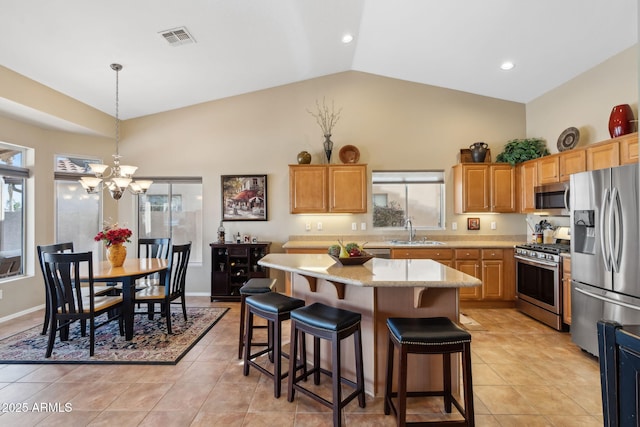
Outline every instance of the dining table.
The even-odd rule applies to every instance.
[[[121,267],[112,267],[108,261],[96,261],[93,265],[93,278],[94,282],[118,282],[122,283],[122,295],[123,299],[122,314],[124,322],[125,336],[126,341],[133,339],[134,319],[135,293],[135,284],[136,280],[154,273],[160,273],[160,283],[164,283],[169,264],[167,259],[153,258],[127,258]]]

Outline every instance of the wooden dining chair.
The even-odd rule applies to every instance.
[[[138,241],[138,258],[149,258],[168,259],[171,248],[171,238],[140,238]],[[151,286],[160,285],[160,275],[157,273],[140,279],[136,280],[136,289],[140,289]]]
[[[68,253],[45,253],[43,255],[43,263],[46,283],[48,287],[48,294],[50,310],[49,317],[50,328],[48,343],[45,358],[51,357],[57,331],[60,331],[60,340],[65,341],[69,339],[69,326],[77,321],[89,323],[90,351],[90,356],[94,356],[95,338],[95,329],[114,320],[119,322],[120,335],[124,335],[123,319],[121,311],[123,299],[121,295],[116,296],[96,295],[94,287],[92,252]],[[106,319],[96,324],[96,317],[106,314]],[[81,336],[86,336],[85,328],[81,325]],[[88,288],[88,292],[83,292],[84,287]]]
[[[154,314],[161,314],[166,318],[167,326],[167,333],[172,334],[171,323],[171,306],[174,300],[180,299],[183,315],[186,322],[187,318],[185,296],[186,276],[187,268],[189,260],[191,247],[191,242],[183,245],[173,245],[170,253],[168,267],[165,278],[164,285],[153,286],[145,288],[135,293],[135,303],[147,303],[148,311],[137,311],[136,314],[146,314],[152,318]],[[160,303],[160,311],[155,311],[155,304]]]
[[[149,258],[168,259],[171,247],[171,238],[140,238],[138,241],[138,251],[137,249],[138,258]],[[147,287],[161,284],[160,281],[160,276],[157,272],[148,276],[136,280],[135,285],[136,290],[140,290]],[[113,288],[118,292],[122,291],[122,283],[112,283]]]
[[[43,276],[46,300],[45,303],[45,316],[43,326],[42,335],[46,335],[48,330],[50,314],[49,296],[48,294],[49,290],[45,280],[45,275],[43,259],[43,253],[57,253],[74,252],[74,247],[73,242],[62,242],[64,243],[59,243],[47,245],[41,245],[37,246],[37,251],[38,259]],[[101,286],[94,286],[94,291],[96,295],[101,295],[111,293],[112,289],[111,287],[105,285]],[[83,287],[83,291],[86,295],[88,288]],[[85,328],[84,321],[83,323],[83,329]]]

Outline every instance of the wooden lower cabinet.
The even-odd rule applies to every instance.
[[[563,273],[562,277],[563,295],[563,322],[568,325],[571,325],[571,258],[567,256],[568,257],[563,257]]]
[[[507,248],[442,248],[436,249],[414,248],[391,248],[391,258],[400,259],[432,259],[482,280],[483,284],[478,287],[460,288],[460,297],[461,303],[467,302],[480,303],[476,305],[512,306],[515,304],[515,262],[513,256],[513,249]]]
[[[453,267],[453,249],[445,248],[434,249],[430,248],[418,248],[414,249],[400,248],[391,248],[391,259],[431,259],[450,267]]]

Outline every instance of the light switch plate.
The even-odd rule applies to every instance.
[[[497,228],[497,223],[494,221],[493,220],[490,224],[490,228],[493,230],[496,230]]]
[[[357,223],[355,222],[354,221],[351,225],[351,230],[353,231],[357,231],[358,227],[357,229]]]
[[[457,222],[452,222],[451,225],[451,229],[453,230],[457,230]]]
[[[317,230],[320,231],[324,228],[323,227],[322,222],[318,222],[317,225]]]
[[[306,223],[305,225],[305,229],[306,231],[310,231],[311,229],[311,223]]]

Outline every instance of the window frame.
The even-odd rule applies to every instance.
[[[29,148],[3,142],[0,142],[0,149],[5,148],[9,150],[19,152],[21,156],[21,166],[10,165],[5,163],[0,163],[0,175],[15,178],[22,179],[21,206],[22,219],[21,222],[22,227],[21,231],[20,254],[20,268],[18,273],[0,278],[0,283],[8,282],[26,276],[27,261],[26,257],[27,253],[27,219],[28,208],[27,204],[29,199],[28,189],[29,185],[28,182],[31,177],[31,170],[24,166]],[[4,206],[0,206],[0,209],[4,210]]]
[[[174,211],[172,204],[176,199],[173,190],[173,184],[199,184],[201,189],[201,197],[204,197],[204,189],[202,177],[156,177],[151,176],[147,177],[141,177],[137,179],[152,180],[153,182],[152,186],[159,184],[168,184],[169,188],[167,194],[169,204],[169,208],[166,212],[169,214],[168,223],[169,236],[156,236],[159,237],[170,237],[173,244],[173,226],[172,226]],[[135,209],[136,235],[142,237],[141,227],[140,208],[141,198],[150,195],[148,190],[146,194],[140,194],[136,196]],[[201,253],[202,260],[194,260],[193,255],[198,252],[193,250],[192,246],[192,256],[189,261],[189,265],[202,265],[205,260],[205,254]],[[201,246],[204,247],[204,236],[201,235],[202,242]],[[201,212],[205,209],[201,199]],[[203,222],[199,227],[204,227]],[[193,241],[192,244],[198,243]]]
[[[376,205],[375,199],[386,199],[388,207],[389,203],[388,193],[381,193],[376,191],[376,185],[405,185],[404,192],[405,193],[403,210],[406,213],[403,218],[402,224],[397,226],[375,226],[375,217],[372,222],[373,226],[376,230],[397,230],[406,228],[406,219],[411,218],[413,228],[423,230],[446,230],[446,195],[445,174],[445,170],[373,170],[371,179],[372,185],[372,206],[373,215],[375,216]],[[417,204],[411,197],[410,187],[416,185],[439,185],[439,190],[437,220],[436,225],[428,224],[422,224],[417,220],[420,216],[413,213]]]

